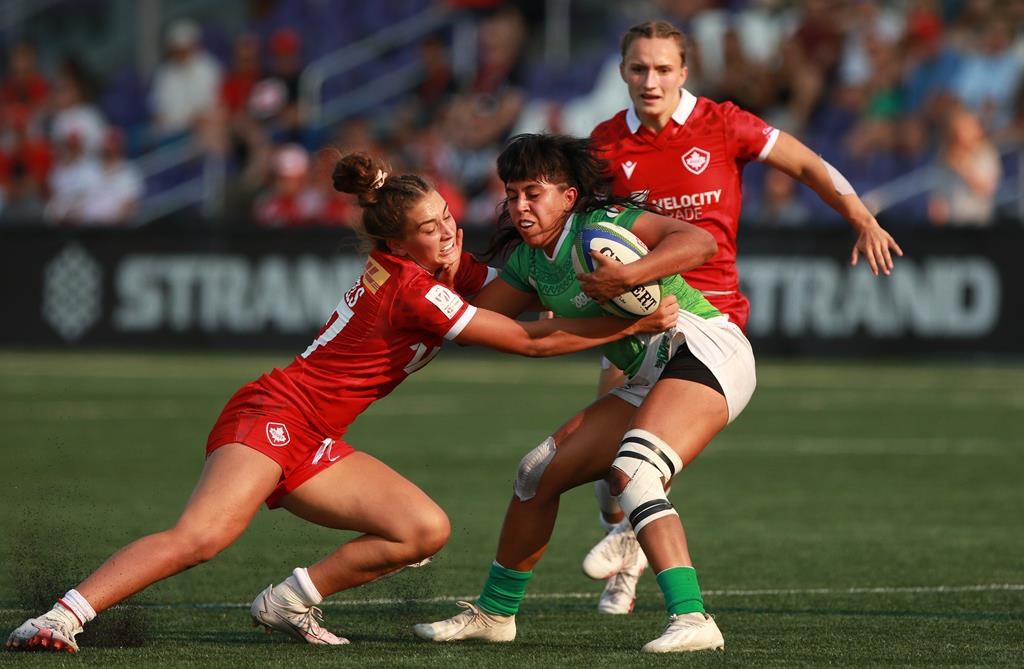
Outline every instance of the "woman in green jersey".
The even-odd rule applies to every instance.
[[[626,373],[630,381],[579,412],[521,459],[495,559],[477,604],[459,603],[466,610],[447,620],[414,626],[416,636],[435,641],[465,640],[510,641],[516,636],[515,617],[533,569],[545,551],[555,523],[561,492],[603,477],[628,516],[665,597],[670,621],[661,636],[643,646],[645,652],[674,652],[724,648],[724,639],[714,620],[706,614],[681,521],[665,495],[664,484],[695,459],[717,433],[741,412],[755,389],[753,351],[742,332],[678,275],[706,261],[717,250],[712,236],[698,227],[642,208],[628,200],[613,198],[604,164],[592,151],[589,140],[553,135],[521,135],[513,138],[498,159],[498,172],[506,187],[507,197],[493,251],[509,253],[503,272],[473,300],[478,306],[510,315],[544,308],[561,317],[586,317],[601,313],[599,303],[640,284],[661,279],[662,293],[677,296],[680,309],[675,327],[660,334],[626,338],[603,347],[605,356]],[[651,251],[633,264],[624,265],[596,255],[598,270],[578,277],[571,263],[571,244],[581,225],[599,220],[630,229]]]

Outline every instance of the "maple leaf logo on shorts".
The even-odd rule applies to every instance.
[[[290,435],[285,424],[274,422],[268,422],[266,426],[266,436],[271,445],[277,447],[282,447],[290,444]]]

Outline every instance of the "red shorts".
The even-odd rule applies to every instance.
[[[261,386],[259,382],[253,382],[242,387],[227,403],[209,435],[206,450],[207,456],[221,446],[232,443],[241,443],[267,456],[281,466],[282,474],[278,484],[266,501],[268,508],[278,508],[282,497],[293,491],[316,474],[354,452],[353,448],[337,435],[328,435],[305,419],[290,403]]]

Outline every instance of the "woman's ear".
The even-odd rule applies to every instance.
[[[397,240],[387,239],[386,243],[389,250],[393,255],[401,257],[408,255],[401,240]]]
[[[565,200],[565,211],[568,212],[572,210],[579,196],[579,192],[576,187],[570,186],[562,193]]]

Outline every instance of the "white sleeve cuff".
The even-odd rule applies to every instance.
[[[451,341],[458,337],[475,315],[477,311],[476,307],[472,305],[468,305],[467,308],[462,315],[452,326],[444,336],[445,339]]]
[[[766,142],[758,156],[757,161],[764,161],[770,153],[779,136],[780,131],[776,128],[773,128],[769,134]]]

